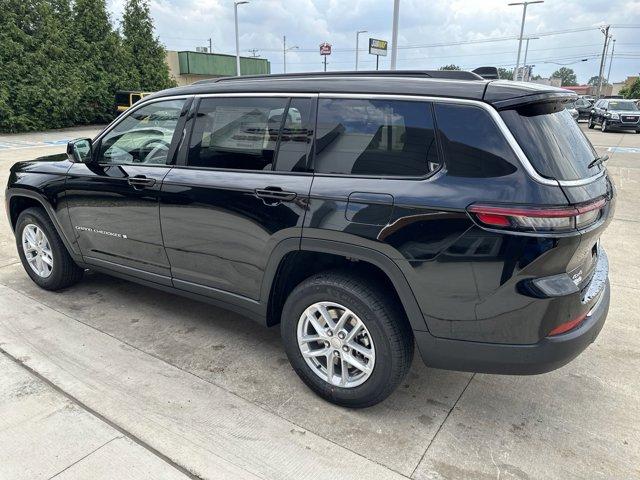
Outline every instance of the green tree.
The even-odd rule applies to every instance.
[[[631,99],[636,99],[640,98],[640,76],[636,80],[621,89],[620,93],[624,98]]]
[[[552,75],[552,77],[559,78],[561,79],[561,86],[577,86],[577,78],[575,73],[572,68],[562,67],[555,71]]]
[[[600,77],[597,74],[596,76],[592,76],[588,81],[587,84],[593,86],[598,86]],[[609,84],[603,76],[602,81],[602,85],[609,85]]]
[[[122,22],[122,32],[124,36],[124,44],[137,76],[137,88],[144,90],[153,91],[164,89],[176,84],[170,77],[168,66],[166,62],[166,50],[157,37],[154,36],[154,28],[147,0],[127,0],[124,11]]]
[[[454,64],[450,64],[448,65],[440,66],[438,70],[455,70],[457,71],[462,70],[460,66]]]
[[[513,69],[508,69],[501,67],[498,68],[499,77],[500,79],[513,80]]]

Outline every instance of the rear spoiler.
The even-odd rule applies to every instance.
[[[500,79],[498,69],[495,67],[488,66],[484,67],[478,67],[471,72],[480,76],[485,79],[490,80],[495,80]]]

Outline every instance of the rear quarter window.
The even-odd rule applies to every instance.
[[[589,168],[589,164],[597,157],[596,152],[575,121],[562,103],[547,103],[526,106],[514,109],[505,110],[500,113],[505,122],[532,165],[540,175],[548,178],[560,180],[577,180],[590,177],[601,171],[599,166]]]

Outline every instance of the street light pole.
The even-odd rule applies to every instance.
[[[516,65],[513,76],[516,81],[518,77],[518,71],[520,63],[521,50],[522,44],[525,21],[526,17],[526,13],[528,5],[533,4],[540,3],[544,3],[544,0],[537,0],[533,1],[527,1],[521,2],[509,3],[508,6],[514,6],[523,5],[523,12],[520,32],[519,39],[517,59]]]
[[[246,0],[242,0],[240,1],[236,0],[234,3],[234,8],[235,30],[236,56],[236,75],[239,76],[241,75],[240,61],[239,44],[238,20],[238,5],[250,3]]]
[[[531,40],[539,39],[539,37],[528,37],[526,38],[525,55],[524,53],[523,68],[526,69],[527,67],[527,58],[528,54],[529,42]],[[525,76],[523,71],[522,79],[523,81]]]
[[[355,69],[357,72],[358,68],[359,50],[359,35],[362,33],[367,33],[367,31],[357,31],[356,34],[356,43],[355,62]]]
[[[390,70],[396,70],[397,58],[397,48],[398,30],[399,12],[399,8],[400,0],[394,0],[393,22],[392,29],[392,45],[390,65]]]

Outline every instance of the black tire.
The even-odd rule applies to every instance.
[[[68,287],[78,282],[82,277],[84,270],[76,265],[70,256],[67,250],[50,219],[44,210],[40,208],[29,208],[20,213],[16,223],[16,243],[20,259],[26,272],[37,285],[44,289],[54,291]],[[22,243],[23,230],[30,224],[34,224],[43,231],[50,245],[53,262],[51,273],[46,277],[41,276],[33,270],[26,258]]]
[[[323,398],[337,405],[354,408],[363,408],[377,404],[390,395],[401,382],[410,368],[413,356],[414,342],[411,329],[401,306],[379,286],[369,282],[363,277],[342,271],[329,271],[312,276],[301,283],[291,292],[284,305],[281,321],[281,332],[286,353],[293,368],[307,386]],[[298,345],[297,334],[298,323],[305,310],[315,303],[324,301],[335,302],[349,309],[360,318],[368,330],[375,347],[375,364],[369,377],[361,385],[345,388],[331,384],[314,373],[303,357]]]
[[[594,129],[595,125],[594,121],[592,116],[590,116],[588,120],[588,128],[590,129]]]
[[[608,127],[607,122],[606,120],[603,120],[601,124],[601,131],[604,133],[608,131]]]

